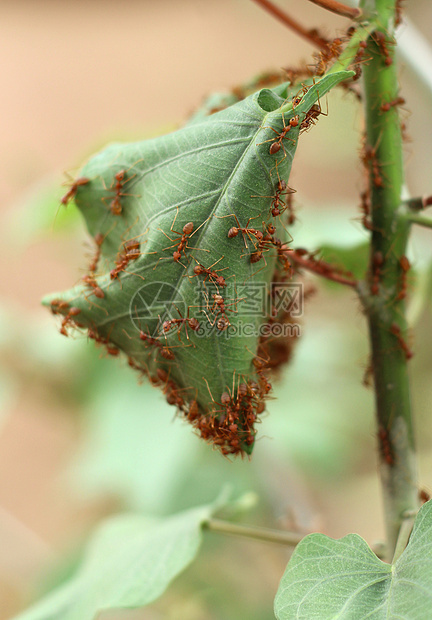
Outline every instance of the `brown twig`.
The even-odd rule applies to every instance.
[[[317,5],[341,16],[346,17],[352,19],[358,18],[362,13],[361,9],[347,6],[335,0],[309,0]]]
[[[329,280],[348,286],[355,288],[357,287],[358,283],[350,272],[343,272],[335,266],[321,260],[317,260],[313,257],[302,252],[301,253],[294,249],[287,249],[285,253],[289,260],[295,263],[298,267],[303,268]]]
[[[313,45],[321,49],[327,49],[328,42],[317,33],[316,30],[309,30],[305,28],[269,0],[253,0],[258,4],[279,20]]]

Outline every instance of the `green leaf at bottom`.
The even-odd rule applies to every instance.
[[[190,564],[198,552],[202,537],[202,527],[219,507],[220,503],[193,509],[155,523],[141,516],[124,515],[110,519],[96,534],[90,545],[86,559],[79,573],[71,580],[19,616],[14,620],[92,620],[98,611],[115,608],[133,608],[147,605],[159,597],[174,578]]]
[[[394,565],[387,564],[378,559],[363,539],[354,533],[339,540],[334,540],[322,534],[313,534],[305,537],[297,547],[282,578],[275,600],[275,615],[278,620],[305,619],[337,620],[429,620],[432,616],[432,502],[428,502],[419,511],[408,546]]]

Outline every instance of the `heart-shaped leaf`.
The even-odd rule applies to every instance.
[[[314,103],[337,83],[350,76],[352,72],[339,72],[325,77],[288,100],[280,97],[281,86],[273,91],[265,89],[220,112],[194,122],[176,132],[138,144],[114,144],[90,160],[62,202],[74,197],[96,242],[96,252],[84,284],[64,294],[47,299],[54,312],[64,314],[61,331],[66,335],[69,324],[87,328],[89,337],[106,346],[109,354],[127,353],[130,365],[147,375],[166,392],[168,402],[177,406],[205,439],[211,441],[226,454],[251,453],[255,438],[254,424],[271,387],[265,372],[289,357],[293,339],[293,314],[300,312],[299,288],[287,282],[291,267],[284,251],[289,238],[281,218],[289,200],[288,180],[300,130],[315,120],[318,111],[310,112]]]
[[[305,619],[318,618],[322,620],[357,620],[369,618],[377,620],[404,618],[411,620],[424,620],[432,615],[432,500],[419,510],[407,548],[393,566],[378,559],[363,539],[354,533],[339,540],[334,540],[322,534],[312,534],[305,537],[297,547],[282,578],[275,600],[275,613],[278,620]]]

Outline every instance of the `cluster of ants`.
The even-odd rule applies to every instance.
[[[203,414],[201,409],[196,399],[191,400],[187,399],[185,393],[187,389],[180,389],[170,377],[170,372],[161,367],[157,368],[155,374],[150,374],[148,370],[138,366],[133,359],[129,357],[129,365],[143,373],[148,375],[151,384],[161,388],[168,404],[176,406],[178,410],[187,421],[196,429],[201,438],[215,446],[224,456],[235,455],[242,455],[250,452],[251,447],[255,440],[256,431],[254,425],[265,408],[264,398],[271,388],[270,384],[259,376],[259,382],[251,381],[239,384],[235,398],[227,392],[222,392],[219,403],[212,398],[212,407],[209,413]]]
[[[220,402],[213,401],[214,410],[208,415],[200,415],[196,401],[192,401],[185,413],[187,419],[199,433],[202,438],[219,449],[224,456],[243,454],[249,452],[255,440],[256,431],[254,425],[258,417],[265,409],[264,396],[264,391],[256,381],[238,384],[236,396],[223,392],[220,398]]]
[[[161,386],[166,396],[167,402],[177,407],[203,438],[218,447],[224,455],[244,454],[249,451],[255,440],[254,424],[265,407],[264,401],[272,386],[264,374],[269,365],[260,348],[260,353],[252,360],[257,380],[240,383],[236,391],[221,393],[220,402],[213,401],[212,412],[203,416],[196,400],[187,401],[182,391],[169,376],[169,372],[162,367],[156,368],[156,374],[152,375],[133,358],[128,358],[129,365],[141,372],[148,375],[152,384]],[[233,239],[241,235],[248,250],[248,239],[254,246],[248,257],[252,265],[266,259],[264,254],[274,248],[286,274],[291,271],[291,265],[286,254],[286,246],[276,235],[276,226],[271,222],[263,225],[261,229],[250,226],[251,218],[243,227],[233,213],[236,223],[227,232],[228,239]],[[208,310],[213,316],[218,330],[224,331],[230,323],[227,312],[233,311],[222,294],[228,283],[221,271],[215,268],[216,263],[208,267],[194,259],[196,263],[189,277],[197,277],[215,286],[217,291],[209,299]],[[140,329],[139,336],[140,340],[161,356],[161,365],[172,362],[175,358],[174,350],[161,337],[176,328],[180,341],[180,331],[184,328],[188,337],[187,330],[196,331],[200,325],[197,318],[189,317],[189,309],[187,315],[162,321],[162,333],[157,337]],[[179,230],[175,230],[175,218],[170,230],[171,236],[165,234],[171,242],[172,260],[181,264],[183,259],[188,262],[191,248],[190,239],[198,231],[193,222],[188,222]],[[269,217],[275,218],[287,211],[289,225],[294,222],[291,198],[294,191],[278,176],[275,193],[271,198]],[[111,281],[118,280],[129,264],[140,256],[140,242],[135,238],[123,242],[110,275]],[[100,260],[104,236],[99,234],[95,236],[96,250],[83,281],[97,298],[104,298],[104,293],[96,281],[97,268]],[[68,326],[83,327],[79,320],[80,309],[69,305],[61,300],[54,300],[51,305],[53,312],[63,314],[60,333],[67,335]],[[109,204],[109,209],[113,216],[120,216],[123,210],[121,200],[124,195],[124,185],[128,180],[126,170],[117,171],[110,189],[114,195]],[[269,152],[272,156],[281,150],[285,151],[284,142],[292,128],[300,124],[300,116],[294,115],[286,124],[283,118],[283,130],[270,140]],[[120,350],[111,343],[109,337],[101,336],[95,328],[88,328],[88,337],[104,347],[109,355],[117,356]],[[65,206],[74,197],[80,187],[90,182],[89,178],[81,177],[73,183],[61,201]],[[305,130],[313,124],[321,113],[321,108],[315,104],[303,120],[300,129]],[[301,96],[294,99],[294,107],[300,102]],[[307,87],[303,87],[302,93],[307,92]]]

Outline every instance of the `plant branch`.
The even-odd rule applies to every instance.
[[[404,217],[406,221],[415,224],[425,227],[430,228],[432,228],[432,219],[412,213],[407,213]]]
[[[363,161],[368,168],[372,226],[370,267],[367,279],[359,288],[368,319],[374,381],[380,472],[382,484],[389,556],[393,555],[404,512],[417,509],[417,477],[407,361],[412,356],[405,339],[407,331],[404,284],[407,268],[405,255],[410,224],[400,213],[403,176],[402,139],[398,111],[395,107],[383,114],[381,104],[398,96],[398,78],[394,58],[395,42],[391,35],[394,18],[394,2],[387,0],[375,0],[371,8],[371,0],[362,0],[361,7],[377,12],[380,28],[374,31],[368,40],[367,53],[371,60],[363,68],[366,114],[366,140],[363,153]]]
[[[347,6],[335,0],[308,0],[317,5],[341,16],[353,19],[360,17],[362,13],[360,9],[352,7]]]
[[[358,283],[350,272],[344,272],[335,266],[322,260],[317,260],[310,255],[305,256],[304,254],[294,249],[287,249],[285,253],[289,260],[295,263],[297,267],[303,268],[331,281],[355,288]]]
[[[291,546],[295,546],[304,538],[303,534],[292,532],[287,532],[275,530],[267,528],[248,526],[244,526],[217,519],[210,519],[207,523],[205,527],[212,531],[232,535],[250,538],[266,542],[271,542]]]
[[[253,0],[259,5],[293,31],[313,45],[321,49],[327,49],[328,42],[317,33],[316,30],[309,30],[304,27],[285,12],[274,4],[269,0]]]
[[[394,564],[400,556],[401,556],[407,545],[413,528],[414,522],[418,511],[407,511],[407,513],[403,515],[403,519],[401,525],[395,548],[394,555],[392,560],[392,564]]]

